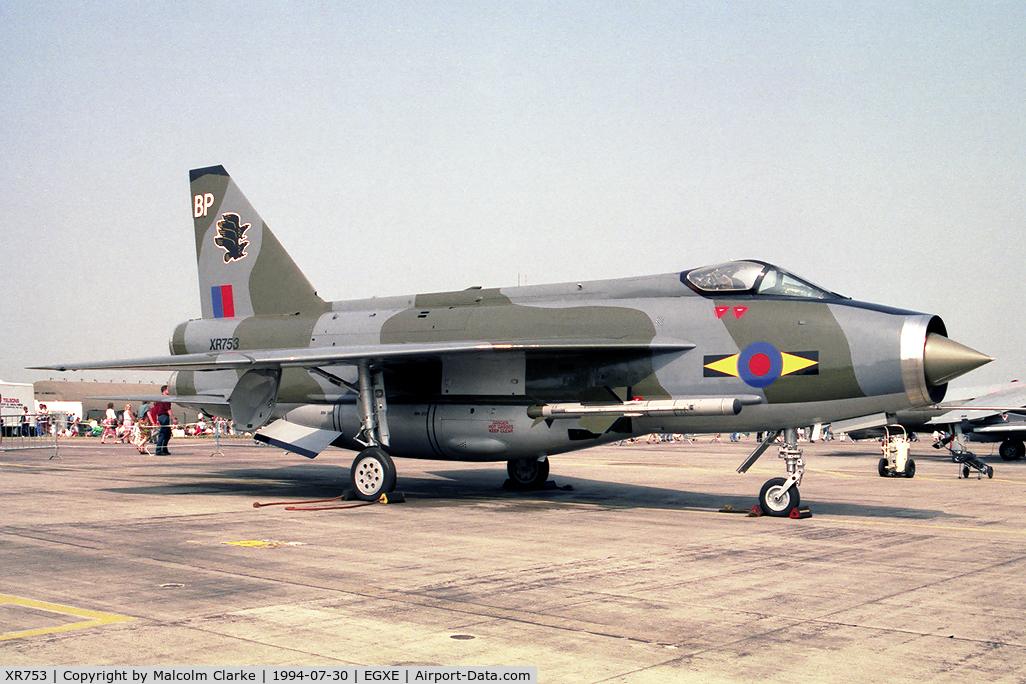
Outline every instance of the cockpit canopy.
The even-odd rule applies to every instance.
[[[683,272],[680,277],[682,282],[700,294],[707,296],[727,296],[752,295],[812,299],[842,299],[842,296],[814,285],[785,270],[767,263],[753,260],[742,260],[698,268]]]

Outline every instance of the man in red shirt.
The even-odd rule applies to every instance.
[[[171,437],[171,424],[178,424],[171,411],[171,404],[168,402],[156,402],[147,414],[152,424],[156,424],[160,426],[156,443],[155,455],[169,455],[168,444]],[[168,395],[168,385],[161,386],[161,395]]]

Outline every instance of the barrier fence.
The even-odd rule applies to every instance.
[[[8,451],[32,449],[53,449],[56,456],[58,436],[66,434],[75,427],[69,420],[69,414],[65,412],[31,413],[0,412],[0,451]]]
[[[0,452],[36,449],[53,449],[51,459],[59,456],[59,444],[62,439],[85,437],[100,438],[103,432],[102,420],[80,420],[66,412],[31,413],[0,411]],[[173,436],[178,439],[195,437],[213,439],[214,455],[224,455],[220,448],[225,441],[230,442],[234,446],[248,446],[265,447],[265,444],[252,440],[252,435],[234,432],[227,420],[215,419],[209,422],[181,424],[173,427]],[[107,436],[113,443],[124,437],[120,426],[111,426],[114,436]],[[148,436],[155,437],[160,427],[153,425],[143,427]],[[134,443],[138,436],[138,432],[133,432],[127,438]]]

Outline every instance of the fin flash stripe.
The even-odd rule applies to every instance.
[[[231,285],[211,286],[211,294],[213,307],[213,314],[215,318],[235,318],[233,291]]]

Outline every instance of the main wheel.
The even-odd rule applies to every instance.
[[[889,473],[888,472],[888,459],[884,458],[881,458],[878,463],[878,470],[880,477],[887,477]]]
[[[916,469],[915,461],[909,458],[906,462],[904,477],[910,479],[914,477]]]
[[[762,486],[759,497],[759,505],[764,515],[776,517],[786,517],[799,506],[800,498],[797,486],[792,485],[786,490],[782,487],[787,480],[783,478],[772,478]]]
[[[963,479],[969,479],[970,469],[968,465],[964,465],[962,469],[962,475]]]
[[[1020,440],[1010,438],[1004,440],[999,447],[999,454],[1002,459],[1006,461],[1021,460],[1026,454],[1026,445]]]
[[[351,483],[358,498],[365,501],[377,501],[383,493],[394,491],[396,479],[396,470],[391,457],[380,448],[373,447],[361,451],[353,463],[351,470]]]
[[[993,478],[994,471],[993,467],[988,465],[987,468],[987,477],[991,479]]]
[[[533,489],[540,488],[547,480],[549,473],[549,464],[548,459],[542,460],[531,458],[522,458],[507,461],[507,470],[510,480],[518,487],[526,489]]]

